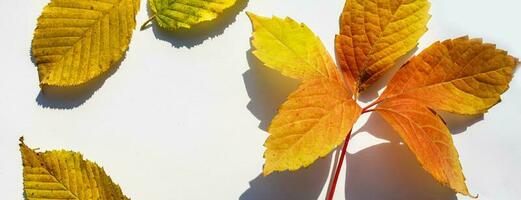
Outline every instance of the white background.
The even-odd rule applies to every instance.
[[[41,95],[36,68],[31,61],[30,45],[37,18],[47,0],[8,1],[2,0],[0,4],[0,48],[1,52],[0,105],[0,199],[13,200],[22,199],[22,168],[17,139],[24,134],[28,145],[46,150],[62,148],[82,152],[86,158],[98,162],[122,188],[125,194],[133,199],[161,200],[166,199],[324,199],[334,155],[318,161],[309,168],[293,173],[278,173],[265,177],[261,176],[263,143],[267,136],[265,129],[275,112],[277,107],[296,86],[297,82],[264,67],[248,52],[250,48],[251,25],[244,11],[251,11],[260,15],[289,16],[308,25],[322,40],[329,51],[333,54],[333,39],[338,30],[338,16],[343,6],[344,0],[303,1],[254,0],[240,3],[217,21],[193,31],[169,34],[152,27],[144,31],[135,30],[129,50],[119,68],[79,89],[63,91],[50,90],[47,95]],[[518,199],[521,188],[521,134],[519,126],[521,114],[521,79],[518,72],[502,101],[485,115],[468,118],[449,116],[447,120],[452,131],[470,191],[484,199],[504,200]],[[466,199],[437,184],[428,174],[423,171],[407,148],[400,144],[400,138],[377,116],[364,115],[357,123],[354,136],[349,147],[347,181],[342,171],[336,194],[336,199],[364,200],[411,199]],[[433,0],[429,30],[418,43],[420,51],[435,41],[462,36],[481,37],[516,56],[521,56],[520,1],[510,0]],[[142,1],[137,20],[139,25],[147,19],[146,2]],[[365,105],[386,82],[382,81],[362,98]]]

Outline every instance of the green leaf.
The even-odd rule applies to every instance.
[[[148,0],[149,6],[153,14],[150,19],[145,22],[141,27],[143,30],[149,22],[154,21],[162,28],[170,30],[175,30],[181,28],[191,28],[191,26],[205,21],[209,21],[214,19],[227,8],[228,8],[235,4],[236,0]]]

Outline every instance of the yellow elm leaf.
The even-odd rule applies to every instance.
[[[252,13],[247,13],[253,25],[253,35],[252,44],[254,48],[253,54],[267,66],[279,71],[284,75],[297,79],[304,80],[309,80],[319,78],[323,78],[338,79],[338,71],[331,57],[327,52],[319,38],[305,25],[297,22],[290,18],[281,19],[277,17],[269,18],[256,15]]]
[[[322,79],[309,80],[301,84],[298,89],[289,96],[287,100],[279,109],[279,111],[272,121],[268,129],[270,135],[265,143],[266,150],[264,154],[265,160],[264,171],[264,175],[268,175],[275,171],[296,170],[302,167],[307,167],[320,157],[324,157],[337,146],[342,143],[361,113],[361,109],[353,99],[348,91],[340,82],[322,78]]]
[[[36,152],[28,147],[21,138],[20,148],[23,164],[23,174],[24,192],[27,200],[55,199],[78,199],[121,200],[129,200],[122,192],[120,187],[112,181],[110,177],[105,173],[104,169],[100,167],[95,163],[84,159],[80,153],[70,151],[60,150],[41,152]]]
[[[79,0],[51,0],[39,17],[32,42],[32,55],[38,67],[39,76],[41,85],[65,86],[72,86],[84,83],[100,75],[121,59],[128,48],[135,24],[135,16],[139,8],[139,0],[109,0],[101,1]]]
[[[159,26],[165,29],[172,30],[180,28],[190,28],[194,25],[205,21],[209,21],[214,19],[227,8],[231,7],[235,4],[236,0],[149,0],[148,3],[153,14],[151,18],[142,25],[141,30],[152,20],[156,21]]]
[[[336,57],[341,69],[344,73],[344,78],[352,91],[356,95],[381,77],[385,71],[395,65],[397,59],[405,55],[415,47],[419,39],[427,30],[426,25],[430,18],[428,11],[430,7],[428,0],[405,0],[401,1],[391,0],[347,0],[340,18],[340,33],[336,36],[335,41]]]
[[[514,70],[518,62],[516,58],[512,57],[502,50],[496,49],[495,45],[482,43],[481,39],[469,39],[467,36],[442,42],[436,42],[417,56],[413,58],[399,70],[390,82],[379,101],[396,97],[405,97],[417,99],[431,108],[461,114],[477,114],[485,112],[500,100],[500,95],[508,89],[508,85],[512,78]]]
[[[442,120],[436,113],[417,101],[412,99],[402,98],[397,98],[385,102],[381,104],[375,109],[398,133],[409,148],[414,154],[421,165],[425,170],[433,176],[435,180],[459,193],[470,196],[469,192],[467,188],[459,159],[458,153],[454,146],[450,132]]]

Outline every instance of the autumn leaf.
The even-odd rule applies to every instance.
[[[495,45],[482,43],[481,39],[470,39],[466,37],[437,42],[412,59],[399,70],[389,83],[387,88],[381,96],[379,102],[387,99],[404,97],[416,99],[431,108],[461,114],[470,115],[484,113],[500,100],[500,95],[508,89],[508,85],[512,78],[514,70],[517,64],[517,60],[502,50],[496,49]]]
[[[121,189],[117,184],[113,183],[112,179],[105,173],[104,169],[100,167],[95,163],[88,160],[84,160],[82,155],[76,152],[61,150],[57,150],[42,152],[37,152],[27,146],[21,137],[20,149],[23,163],[24,194],[27,200],[54,199],[98,199],[102,200],[115,199],[129,199],[122,193]]]
[[[397,131],[404,142],[415,155],[420,164],[439,182],[449,187],[462,194],[469,195],[459,158],[456,148],[455,148],[449,131],[441,118],[436,113],[417,101],[405,98],[403,99],[392,99],[381,104],[375,110]]]
[[[426,24],[430,18],[428,11],[430,7],[430,3],[426,0],[408,0],[404,1],[386,0],[350,0],[345,3],[344,9],[340,18],[340,34],[336,36],[335,40],[336,58],[344,74],[344,78],[348,86],[355,95],[362,91],[377,80],[389,69],[395,65],[397,59],[405,55],[415,47],[419,39],[427,30]]]
[[[296,91],[292,93],[279,109],[278,113],[272,121],[268,129],[270,135],[265,143],[267,149],[264,154],[266,161],[264,167],[264,176],[276,171],[295,170],[303,167],[307,167],[319,158],[325,156],[340,144],[345,139],[361,112],[360,108],[352,98],[352,94],[345,88],[339,77],[339,73],[334,63],[318,38],[311,31],[308,27],[289,18],[283,19],[277,17],[267,18],[248,13],[253,25],[253,35],[252,44],[255,49],[252,53],[267,66],[280,71],[284,75],[304,81]]]
[[[192,28],[190,27],[205,21],[209,21],[214,19],[226,9],[232,6],[236,3],[236,0],[148,0],[149,6],[152,12],[152,16],[142,25],[141,29],[144,29],[149,22],[154,21],[162,28],[170,30],[175,30],[181,28]]]
[[[331,57],[325,49],[319,38],[305,25],[297,22],[290,18],[281,19],[277,17],[269,18],[256,15],[250,12],[248,12],[254,30],[253,34],[252,45],[255,49],[252,53],[267,66],[279,71],[286,76],[301,80],[308,80],[320,78],[338,79],[338,70]]]
[[[428,172],[439,182],[464,195],[470,195],[464,179],[457,152],[453,144],[449,130],[438,115],[430,109],[442,110],[462,114],[477,114],[485,112],[499,101],[501,95],[507,89],[518,60],[508,55],[505,51],[496,49],[494,45],[482,43],[481,39],[470,39],[466,37],[437,42],[409,61],[397,72],[377,102],[381,102],[375,110],[396,130],[424,168]]]
[[[289,96],[287,100],[279,109],[278,113],[272,121],[268,129],[270,135],[266,141],[265,146],[267,149],[264,155],[266,162],[264,166],[264,175],[267,175],[274,171],[295,170],[303,167],[307,167],[320,157],[324,157],[331,151],[343,142],[356,120],[360,116],[361,109],[351,97],[348,91],[337,82],[325,79],[317,79],[305,82],[299,86],[299,88]]]
[[[347,147],[353,125],[361,114],[375,111],[381,115],[400,136],[422,166],[436,181],[458,193],[472,197],[467,186],[456,148],[453,143],[452,136],[444,121],[435,111],[444,111],[466,115],[482,114],[500,101],[500,95],[506,91],[519,61],[491,44],[483,43],[480,39],[458,38],[435,43],[410,60],[398,70],[380,97],[364,108],[360,108],[353,98],[377,80],[401,58],[415,47],[419,39],[427,30],[426,25],[431,16],[427,13],[431,5],[428,0],[393,1],[389,0],[348,0],[345,5],[340,21],[340,34],[335,37],[336,58],[340,66],[339,71],[320,41],[308,27],[289,18],[267,18],[248,13],[253,25],[252,53],[268,67],[279,71],[284,75],[301,80],[302,84],[282,105],[268,128],[269,136],[266,142],[264,176],[276,171],[293,170],[308,166],[321,157],[325,156],[345,140],[326,200],[332,199]]]
[[[72,86],[84,83],[100,75],[121,59],[128,48],[135,24],[135,16],[139,8],[139,0],[90,1],[86,0],[52,0],[44,9],[38,20],[32,43],[32,55],[38,67],[39,76],[41,85],[63,86]]]

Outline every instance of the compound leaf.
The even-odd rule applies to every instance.
[[[336,56],[342,72],[342,77],[320,41],[308,27],[289,18],[267,18],[248,13],[253,25],[253,54],[268,67],[278,70],[284,75],[304,81],[297,90],[291,94],[273,119],[268,130],[270,135],[266,141],[264,176],[276,171],[295,170],[306,167],[327,154],[344,140],[361,113],[376,111],[395,129],[423,167],[435,180],[459,193],[470,196],[457,152],[450,133],[443,120],[434,110],[439,110],[468,115],[483,113],[500,101],[500,95],[506,91],[519,61],[491,44],[485,44],[479,39],[459,38],[435,43],[418,55],[409,60],[394,76],[380,98],[362,110],[353,98],[378,79],[402,57],[412,50],[427,29],[426,25],[430,17],[428,13],[430,6],[429,0],[406,0],[402,1],[382,0],[352,0],[346,3],[340,21],[340,34],[335,37]]]

